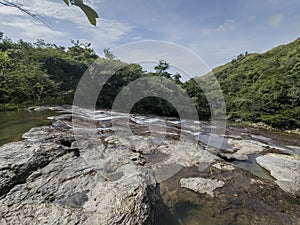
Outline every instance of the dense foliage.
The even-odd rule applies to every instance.
[[[3,38],[3,34],[0,33],[0,109],[5,110],[32,105],[53,104],[72,104],[74,95],[79,81],[84,73],[93,62],[97,59],[97,63],[104,65],[100,74],[107,72],[113,68],[119,68],[102,88],[97,101],[98,108],[111,108],[114,101],[119,92],[132,81],[145,77],[149,78],[148,82],[156,82],[155,77],[160,77],[165,80],[175,80],[175,82],[180,83],[178,74],[172,75],[167,72],[169,65],[162,60],[156,68],[156,72],[152,73],[145,72],[139,64],[127,64],[115,59],[109,50],[104,49],[105,57],[101,58],[94,52],[89,43],[81,43],[78,41],[72,41],[72,46],[67,48],[47,43],[40,39],[35,43],[28,43],[21,40],[14,42],[7,38]],[[168,116],[176,116],[177,112],[169,102],[154,96],[162,96],[154,93],[153,96],[140,101],[133,107],[132,112],[141,113],[157,114]],[[172,93],[160,83],[160,88],[166,90],[167,93]]]
[[[134,88],[140,88],[148,97],[142,99],[135,104],[131,111],[137,113],[157,114],[167,116],[178,116],[178,110],[187,114],[188,107],[182,103],[180,96],[188,95],[195,106],[201,118],[209,118],[211,114],[220,115],[227,110],[227,118],[257,122],[261,121],[274,127],[283,128],[300,128],[300,39],[287,45],[280,46],[262,54],[251,54],[239,55],[235,60],[215,69],[208,75],[182,82],[180,74],[169,74],[169,64],[161,59],[154,72],[145,72],[139,64],[127,64],[116,59],[108,49],[104,50],[105,57],[101,58],[94,52],[89,43],[81,43],[77,41],[72,41],[72,46],[67,48],[46,43],[42,39],[32,44],[21,40],[14,42],[0,34],[0,109],[5,110],[22,106],[46,104],[72,104],[75,91],[78,83],[85,71],[97,58],[97,62],[103,65],[102,72],[109,72],[110,68],[119,68],[104,85],[98,97],[97,104],[99,108],[111,108],[121,90],[126,103],[137,94],[126,86],[136,81]],[[222,104],[223,93],[226,103],[226,108]],[[219,83],[223,92],[220,92]],[[167,100],[159,97],[165,96]]]
[[[44,41],[40,40],[33,44],[20,40],[16,43],[7,38],[3,38],[3,34],[0,34],[0,104],[3,109],[12,108],[17,105],[34,104],[54,104],[71,103],[76,86],[83,73],[94,60],[98,57],[91,48],[89,44],[83,44],[73,41],[73,45],[67,49],[63,47],[45,43]]]
[[[238,118],[243,120],[256,122],[261,121],[274,127],[287,128],[293,128],[300,127],[300,39],[289,44],[280,46],[262,54],[242,54],[238,56],[236,60],[233,60],[225,65],[217,68],[212,71],[217,78],[225,95],[228,117],[234,119]]]

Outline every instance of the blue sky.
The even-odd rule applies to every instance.
[[[15,0],[14,2],[21,3],[26,7],[43,17],[48,23],[49,27],[39,23],[28,16],[15,9],[0,6],[0,30],[14,40],[21,39],[33,42],[38,39],[43,39],[49,42],[69,46],[72,39],[91,42],[94,49],[101,55],[104,48],[114,48],[120,45],[135,41],[152,40],[165,41],[175,43],[191,50],[201,57],[210,68],[226,63],[241,53],[247,52],[263,52],[278,45],[288,43],[300,37],[300,0],[212,0],[206,1],[196,0],[88,0],[83,1],[95,8],[101,17],[96,28],[90,25],[82,12],[77,7],[67,7],[62,0]]]

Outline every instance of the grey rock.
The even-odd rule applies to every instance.
[[[284,191],[289,192],[293,194],[300,194],[300,159],[296,157],[288,155],[270,153],[265,155],[257,157],[256,159],[257,163],[261,166],[268,170],[275,179],[276,177],[276,182]]]
[[[219,162],[217,163],[212,165],[213,167],[218,169],[220,170],[227,171],[231,171],[235,169],[236,168],[232,165],[228,163],[223,162]]]
[[[250,140],[244,140],[232,139],[228,139],[228,144],[233,146],[233,149],[230,151],[226,151],[220,152],[220,155],[226,158],[231,159],[244,160],[248,160],[248,155],[249,155],[263,152],[266,146],[268,146],[258,141]]]
[[[55,201],[55,203],[57,203],[62,205],[71,206],[69,207],[79,208],[83,206],[86,201],[88,201],[87,191],[83,191],[85,192],[81,192],[73,194],[72,196]]]
[[[165,154],[169,154],[169,159],[168,159],[162,163],[165,164],[178,164],[185,167],[190,167],[196,165],[197,165],[202,162],[209,163],[211,163],[220,158],[206,150],[195,142],[186,141],[182,142],[177,141],[173,141],[169,140],[171,141],[166,141],[163,143],[165,144],[158,147],[157,150]]]
[[[42,127],[32,129],[23,136],[26,140],[20,142],[10,143],[0,147],[0,224],[84,224],[99,224],[103,225],[122,224],[152,224],[154,214],[156,181],[152,172],[140,165],[142,160],[138,154],[123,146],[104,145],[101,138],[88,138],[83,134],[81,138],[72,136],[72,131],[64,129],[59,129],[52,127]]]

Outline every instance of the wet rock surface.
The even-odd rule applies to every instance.
[[[242,132],[236,128],[228,127],[225,135],[217,137],[223,140],[220,149],[216,148],[216,142],[209,140],[209,133],[216,125],[206,122],[178,121],[174,119],[136,116],[104,111],[96,111],[55,107],[52,109],[63,111],[63,115],[50,118],[52,125],[32,129],[23,135],[24,141],[10,143],[0,147],[0,224],[145,224],[188,224],[246,224],[300,224],[299,177],[299,158],[291,156],[299,150],[296,142],[281,145],[275,145],[272,138]],[[260,165],[269,170],[274,180],[261,179],[229,162],[235,158],[246,162],[251,154],[260,154],[256,159]],[[276,170],[276,163],[285,168],[284,174]],[[289,181],[283,186],[284,177],[288,177]]]

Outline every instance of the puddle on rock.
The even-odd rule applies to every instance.
[[[235,225],[248,225],[293,224],[293,216],[297,215],[299,207],[297,199],[286,195],[278,186],[273,184],[270,180],[261,180],[257,178],[257,184],[251,181],[256,178],[248,172],[237,168],[231,171],[221,171],[212,167],[200,172],[197,167],[191,167],[189,168],[184,168],[177,173],[172,177],[160,183],[157,193],[160,199],[157,204],[154,225]],[[180,179],[187,177],[199,177],[226,180],[225,185],[221,188],[214,190],[214,197],[206,194],[200,194],[180,187]],[[256,159],[254,155],[251,159]]]
[[[168,159],[169,157],[169,155],[161,152],[155,152],[157,153],[149,154],[144,154],[142,155],[145,159],[147,163],[154,164],[159,163],[163,161]]]
[[[260,154],[255,154],[247,156],[250,159],[242,161],[240,160],[234,160],[232,163],[238,167],[248,171],[257,176],[263,179],[274,180],[274,179],[267,170],[266,170],[257,164],[256,159],[256,158],[260,156]]]

